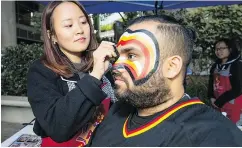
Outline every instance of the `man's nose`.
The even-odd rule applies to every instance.
[[[123,69],[124,71],[125,68],[123,64],[119,63],[120,64],[114,64],[113,66],[113,70],[122,70]]]
[[[113,67],[112,72],[113,76],[120,76],[127,70],[123,69],[114,69]]]

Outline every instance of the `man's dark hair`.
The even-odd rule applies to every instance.
[[[174,18],[170,16],[164,15],[153,15],[151,16],[143,16],[135,19],[128,24],[128,28],[133,25],[143,23],[156,22],[160,23],[157,26],[157,31],[161,32],[160,33],[159,37],[160,35],[159,41],[161,41],[162,45],[159,45],[160,49],[160,54],[161,60],[169,57],[174,55],[178,55],[182,57],[183,61],[183,69],[185,73],[186,68],[190,62],[192,55],[193,45],[195,38],[196,40],[196,35],[195,31],[191,28],[187,28],[182,25]]]

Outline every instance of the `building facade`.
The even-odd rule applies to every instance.
[[[35,12],[42,12],[44,8],[44,6],[40,4],[36,1],[1,1],[1,43],[2,49],[8,46],[13,46],[18,44],[22,42],[29,44],[31,43],[35,43],[42,42],[40,32],[39,32],[33,27],[34,23],[32,19],[33,17]]]

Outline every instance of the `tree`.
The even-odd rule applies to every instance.
[[[32,24],[35,30],[34,34],[35,33],[40,33],[41,31],[41,19],[42,13],[40,12],[35,12],[34,11],[33,16],[31,19]]]
[[[237,41],[238,47],[239,45],[241,49],[242,31],[242,5],[233,5],[229,6],[220,6],[206,7],[187,9],[183,9],[175,11],[163,11],[159,13],[163,13],[174,16],[179,21],[186,26],[190,26],[196,30],[198,36],[195,45],[195,50],[198,56],[197,58],[200,59],[198,63],[201,71],[208,70],[211,65],[211,59],[214,59],[214,53],[213,49],[214,49],[213,45],[216,40],[221,37],[228,38],[232,39]]]
[[[1,91],[2,95],[25,96],[27,95],[27,74],[30,66],[35,60],[40,58],[43,54],[43,44],[35,44],[37,43],[31,44],[26,44],[22,43],[15,46],[10,46],[6,48],[5,53],[1,58],[1,72],[2,70],[1,77],[1,84],[2,88]]]

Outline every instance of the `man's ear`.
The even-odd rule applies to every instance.
[[[162,72],[163,72],[163,76],[169,79],[175,78],[180,72],[182,68],[183,64],[183,61],[181,57],[177,55],[170,57],[166,59],[163,63],[163,67]]]

